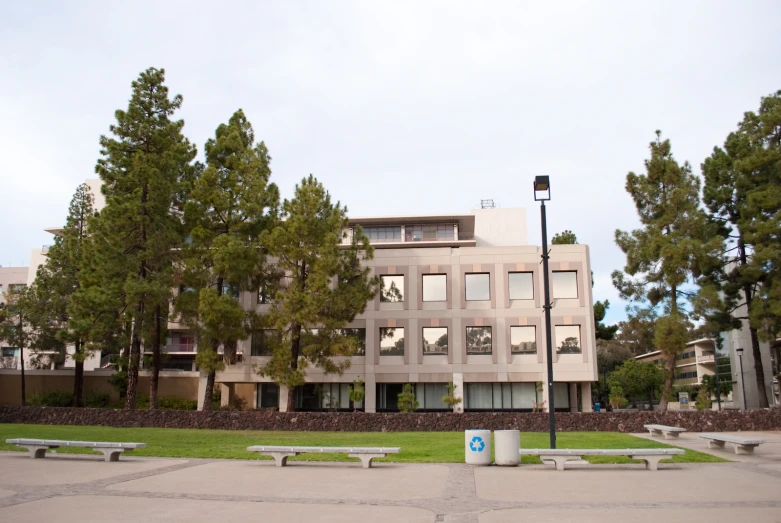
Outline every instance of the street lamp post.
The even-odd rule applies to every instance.
[[[739,359],[739,365],[740,379],[742,392],[744,411],[748,410],[747,409],[747,404],[746,399],[744,378],[743,373],[742,360],[743,348],[737,348],[736,351],[738,355]]]
[[[548,397],[550,448],[556,449],[554,388],[553,383],[551,315],[551,307],[549,281],[547,229],[545,201],[550,201],[550,185],[548,176],[536,176],[534,182],[534,195],[535,201],[541,201],[542,258],[544,281],[544,302],[543,307],[545,312],[546,334]]]

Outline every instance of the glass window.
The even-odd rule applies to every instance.
[[[251,336],[251,356],[268,356],[272,354],[274,343],[278,343],[280,339],[278,331],[275,329],[261,329],[263,330],[254,331]]]
[[[404,355],[404,328],[392,327],[385,328],[380,328],[380,355],[392,356],[395,355]]]
[[[422,276],[423,298],[423,302],[443,302],[447,300],[447,276],[444,274],[426,274]]]
[[[401,241],[401,226],[382,226],[380,227],[369,227],[363,228],[364,234],[368,237],[371,242],[396,242]]]
[[[511,352],[519,354],[536,354],[537,350],[536,343],[536,326],[511,326]]]
[[[358,347],[355,356],[365,356],[366,340],[366,328],[344,328],[342,329],[338,329],[337,333],[342,336],[355,338],[358,344]]]
[[[419,401],[419,410],[451,410],[441,399],[448,394],[446,383],[420,383],[415,386],[416,394],[416,399]]]
[[[405,241],[409,242],[420,241],[443,241],[455,239],[454,224],[429,224],[419,225],[409,225],[405,226]]]
[[[278,408],[279,404],[279,386],[275,383],[260,383],[258,386],[258,397],[257,404],[259,408]]]
[[[448,331],[446,327],[423,327],[423,354],[448,354]]]
[[[382,275],[380,278],[380,302],[403,302],[404,300],[403,294],[404,288],[404,275]]]
[[[466,383],[465,388],[466,394],[465,409],[486,410],[533,410],[537,402],[536,384],[532,383]]]
[[[534,298],[533,283],[533,272],[510,272],[508,276],[509,296],[509,300],[530,300]]]
[[[561,354],[578,354],[582,352],[581,346],[580,329],[580,325],[555,325],[555,337],[557,344],[557,351]]]
[[[28,286],[25,284],[9,284],[8,287],[9,292],[13,293],[16,292],[20,292]]]
[[[238,286],[232,284],[227,282],[223,282],[222,293],[224,295],[229,296],[235,299],[239,299],[239,291]]]
[[[466,336],[467,354],[491,354],[492,350],[492,331],[491,327],[466,327]]]
[[[555,271],[552,275],[552,283],[553,299],[563,299],[578,298],[577,279],[577,271]]]
[[[272,292],[264,287],[261,287],[258,292],[258,296],[257,303],[260,304],[270,304],[274,303],[274,296]]]
[[[469,273],[465,275],[465,296],[467,301],[486,301],[490,300],[490,273]]]

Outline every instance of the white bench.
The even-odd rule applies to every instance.
[[[100,442],[71,441],[67,440],[52,440],[30,439],[18,438],[20,439],[7,439],[5,443],[13,444],[27,449],[31,458],[44,458],[47,450],[62,447],[78,447],[91,448],[97,452],[102,452],[106,461],[119,461],[119,456],[122,452],[147,447],[145,443]]]
[[[715,448],[724,449],[726,443],[731,443],[736,454],[753,454],[754,448],[766,442],[764,440],[749,438],[733,435],[713,433],[706,433],[704,434],[700,434],[700,437],[708,440],[708,448]]]
[[[347,453],[349,457],[354,457],[360,459],[364,468],[371,468],[371,463],[373,458],[382,458],[389,454],[398,454],[401,448],[373,447],[317,447],[295,446],[251,446],[246,449],[251,452],[258,452],[262,455],[266,455],[274,457],[277,467],[281,467],[286,465],[288,457],[296,456],[302,453]]]
[[[564,470],[564,466],[565,462],[570,461],[581,460],[583,456],[627,456],[632,459],[637,459],[645,461],[646,470],[657,470],[659,461],[674,455],[679,455],[685,452],[680,449],[667,449],[652,448],[648,449],[520,449],[520,455],[532,455],[554,461],[557,470]]]
[[[678,439],[680,433],[687,431],[683,428],[654,424],[643,425],[649,432],[651,436],[659,435],[663,434],[665,439]]]

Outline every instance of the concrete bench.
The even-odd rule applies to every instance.
[[[708,439],[708,448],[715,448],[724,449],[726,443],[732,444],[735,454],[753,454],[754,448],[766,442],[763,440],[732,435],[713,433],[700,434],[701,438]]]
[[[371,463],[373,458],[380,458],[384,457],[388,454],[398,454],[401,448],[375,447],[317,447],[295,446],[251,446],[246,449],[251,452],[258,452],[262,455],[266,455],[274,457],[277,467],[281,467],[286,465],[288,457],[296,456],[302,453],[346,453],[350,457],[355,457],[360,459],[364,468],[371,468]]]
[[[683,428],[654,424],[643,425],[649,432],[652,436],[661,435],[663,434],[665,439],[678,439],[680,433],[687,431]]]
[[[93,451],[100,452],[104,454],[105,461],[119,461],[119,456],[122,452],[147,447],[145,443],[100,442],[71,441],[67,440],[52,440],[30,439],[19,438],[21,439],[7,439],[5,443],[13,444],[27,449],[31,458],[44,458],[47,450],[62,447],[77,447],[92,448]]]
[[[685,453],[680,449],[665,449],[651,448],[649,449],[520,449],[520,454],[538,456],[555,462],[556,470],[564,470],[564,466],[565,462],[570,461],[581,460],[583,456],[627,456],[632,459],[637,459],[645,461],[646,470],[657,470],[658,464],[660,460]]]

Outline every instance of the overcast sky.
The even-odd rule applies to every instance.
[[[656,128],[671,140],[678,161],[689,160],[698,174],[701,161],[735,128],[744,111],[757,109],[761,97],[781,88],[781,2],[480,2],[195,2],[49,2],[0,0],[0,153],[4,225],[0,230],[0,265],[28,265],[30,248],[52,243],[42,228],[62,224],[72,195],[79,182],[94,177],[99,135],[107,133],[116,108],[126,108],[131,82],[147,66],[165,68],[170,92],[184,95],[185,134],[202,150],[205,140],[240,107],[271,151],[273,178],[287,197],[299,179],[312,172],[355,215],[420,214],[470,211],[483,198],[493,198],[500,207],[527,207],[529,243],[540,244],[539,213],[530,188],[534,175],[550,174],[553,198],[548,211],[550,234],[569,228],[591,249],[596,299],[611,299],[610,322],[626,316],[610,282],[610,271],[623,267],[624,257],[613,241],[615,227],[632,228],[637,222],[633,204],[623,187],[628,170],[641,171]]]

